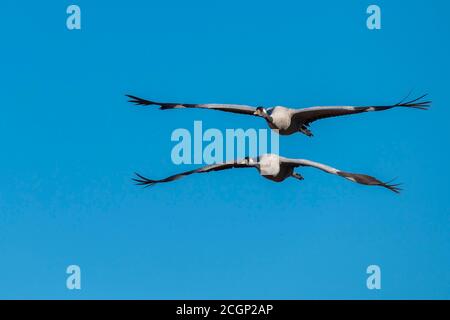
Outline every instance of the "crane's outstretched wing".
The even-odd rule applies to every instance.
[[[351,181],[361,184],[372,186],[379,186],[384,187],[398,194],[401,190],[399,187],[400,184],[392,184],[389,182],[383,182],[371,176],[363,174],[359,174],[346,172],[336,169],[327,165],[312,161],[304,159],[294,159],[284,158],[280,157],[280,161],[294,165],[295,167],[304,166],[313,167],[321,170],[325,172],[343,177]]]
[[[308,124],[314,121],[325,118],[341,116],[360,113],[367,112],[377,111],[381,111],[390,109],[398,107],[413,108],[419,109],[426,110],[430,107],[431,101],[421,101],[428,94],[425,94],[416,99],[405,102],[403,100],[398,103],[393,105],[383,106],[320,106],[301,109],[293,111],[293,117],[294,121],[300,121],[305,124]]]
[[[137,105],[159,105],[161,110],[173,109],[184,108],[197,108],[215,110],[236,113],[240,114],[253,115],[257,108],[250,106],[245,105],[229,104],[196,104],[174,103],[168,103],[151,101],[147,100],[134,96],[130,95],[126,95],[130,100],[128,101]]]
[[[155,180],[149,179],[135,172],[136,178],[131,178],[137,185],[141,185],[146,187],[151,186],[155,184],[166,182],[174,181],[189,175],[196,173],[205,173],[213,171],[219,171],[234,168],[249,168],[255,166],[255,162],[250,158],[246,158],[242,160],[226,162],[225,163],[208,165],[197,169],[188,171],[173,175],[163,179]]]

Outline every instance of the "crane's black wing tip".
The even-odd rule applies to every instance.
[[[151,105],[158,104],[152,101],[146,100],[133,95],[125,94],[125,96],[129,98],[128,102],[133,103],[136,105]]]
[[[403,189],[399,187],[403,184],[400,183],[396,183],[394,184],[391,182],[393,182],[398,178],[394,178],[386,182],[381,182],[379,185],[384,187],[398,194],[403,190]]]
[[[135,173],[136,178],[131,178],[132,181],[134,181],[135,185],[146,187],[150,187],[154,185],[159,182],[156,180],[152,180],[147,178],[143,176],[138,173]]]
[[[398,186],[401,186],[401,184],[390,184],[384,183],[380,185],[398,194],[400,194],[400,193],[403,189]]]
[[[422,99],[428,96],[428,93],[418,96],[420,97],[405,102],[405,99],[394,105],[394,106],[414,108],[424,110],[428,110],[431,106],[432,101],[430,100],[423,101]]]
[[[402,189],[398,186],[402,185],[400,183],[394,184],[391,183],[395,180],[395,178],[389,181],[385,182],[379,180],[374,177],[364,174],[351,173],[342,171],[339,171],[337,174],[354,182],[370,186],[380,186],[388,189],[396,193],[400,193]]]

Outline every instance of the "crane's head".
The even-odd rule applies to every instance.
[[[274,122],[272,117],[266,108],[259,106],[259,108],[258,106],[253,114],[257,116],[263,117],[267,121],[270,123]]]
[[[259,106],[259,108],[258,106],[253,114],[258,116],[265,117],[265,118],[269,116],[269,115],[267,111],[264,107]]]

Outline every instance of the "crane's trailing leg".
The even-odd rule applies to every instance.
[[[293,177],[299,180],[304,180],[304,177],[301,175],[297,173],[293,172],[292,174],[292,178]]]
[[[312,137],[313,135],[311,131],[310,131],[306,125],[302,125],[299,130],[301,132],[309,137]]]

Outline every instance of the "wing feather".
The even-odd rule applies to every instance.
[[[325,172],[343,177],[353,182],[365,185],[374,186],[380,186],[388,189],[398,194],[401,191],[400,184],[391,184],[392,181],[388,182],[383,182],[374,177],[368,175],[362,174],[345,172],[327,165],[320,163],[304,159],[297,159],[281,158],[280,156],[280,161],[291,164],[296,167],[302,166],[313,167],[321,170]]]
[[[257,108],[250,106],[246,105],[230,104],[196,104],[176,103],[172,103],[158,102],[147,100],[131,95],[125,95],[130,98],[129,102],[139,105],[147,106],[150,105],[159,105],[161,110],[173,109],[186,108],[195,108],[215,110],[236,113],[240,114],[253,115]]]
[[[402,101],[393,105],[381,106],[320,106],[301,109],[293,112],[293,117],[294,121],[299,121],[306,124],[322,119],[327,118],[361,113],[365,112],[380,111],[386,110],[398,107],[411,108],[426,110],[430,107],[432,101],[420,101],[428,95],[423,95],[415,99],[406,102]]]
[[[234,168],[248,168],[254,166],[253,162],[249,161],[249,158],[246,158],[240,161],[233,161],[217,164],[208,165],[200,168],[180,173],[167,177],[163,179],[157,180],[150,179],[143,176],[138,173],[135,173],[136,177],[131,179],[138,185],[145,186],[145,187],[152,186],[159,183],[169,182],[177,180],[189,175],[196,173],[205,173],[213,171],[219,171]]]

